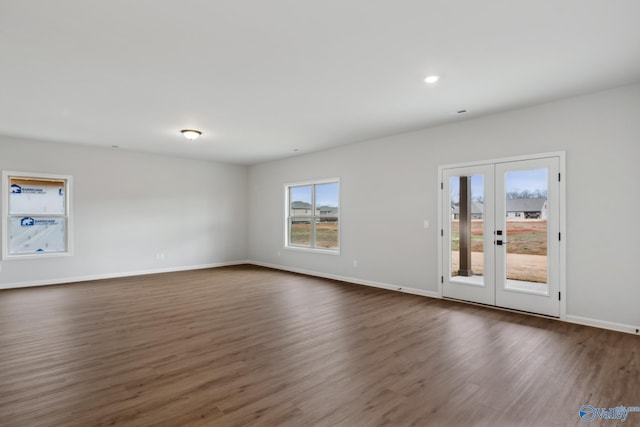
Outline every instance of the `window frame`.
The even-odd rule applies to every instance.
[[[303,252],[319,253],[333,255],[340,255],[341,247],[341,189],[340,178],[331,178],[288,183],[284,185],[285,202],[284,207],[284,249]],[[338,211],[336,215],[338,224],[338,249],[319,248],[315,247],[316,220],[324,217],[318,213],[316,216],[315,192],[316,194],[315,186],[324,184],[337,184],[338,188]],[[294,216],[290,214],[290,200],[291,188],[296,187],[304,187],[306,186],[312,186],[312,196],[309,219],[311,227],[310,247],[294,245],[290,243],[290,228],[291,220]]]
[[[2,173],[2,187],[1,191],[2,197],[2,224],[1,228],[2,232],[1,236],[2,242],[2,260],[32,259],[73,256],[73,215],[72,202],[73,178],[71,175],[67,175],[44,173],[9,171],[4,170]],[[42,252],[11,254],[9,246],[9,223],[11,218],[18,215],[10,214],[10,182],[13,178],[29,180],[50,181],[64,181],[65,185],[64,204],[64,214],[48,214],[44,216],[51,217],[59,217],[64,219],[65,223],[65,250],[53,252]],[[42,214],[33,214],[27,213],[19,215],[39,216],[43,216]]]

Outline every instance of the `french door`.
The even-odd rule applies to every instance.
[[[558,317],[560,313],[559,291],[560,273],[559,263],[560,249],[560,210],[559,157],[546,157],[527,160],[499,162],[473,166],[442,168],[443,213],[442,255],[443,265],[443,296],[458,299]]]

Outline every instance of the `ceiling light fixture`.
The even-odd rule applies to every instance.
[[[181,130],[181,132],[184,136],[187,139],[191,141],[195,140],[200,137],[202,133],[201,131],[189,129],[183,129],[185,130]]]
[[[432,84],[436,83],[439,79],[440,77],[437,75],[429,75],[423,80],[428,84]]]

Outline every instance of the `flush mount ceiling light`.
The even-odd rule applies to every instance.
[[[191,141],[196,140],[202,133],[201,131],[190,129],[183,129],[185,130],[181,130],[181,132],[184,136],[187,139]]]
[[[440,78],[438,75],[429,75],[423,80],[428,84],[433,84],[437,82]]]

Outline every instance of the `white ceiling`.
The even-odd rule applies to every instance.
[[[248,164],[305,153],[340,145],[640,81],[640,0],[323,0],[105,0],[1,0],[0,5],[0,134],[104,147],[119,146],[131,150]],[[195,142],[187,142],[178,132],[184,128],[198,128],[204,135]],[[422,81],[428,73],[441,74],[441,80],[431,88]]]

